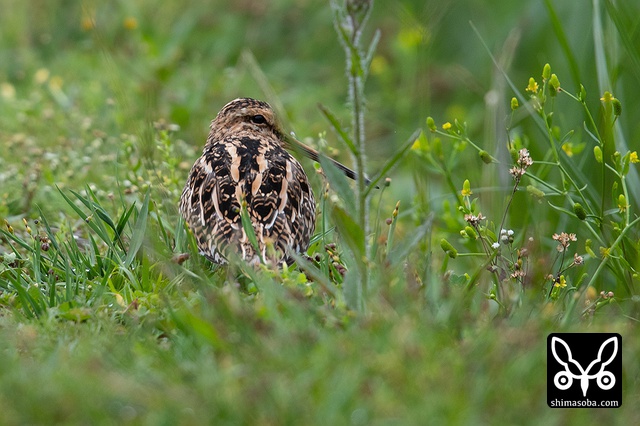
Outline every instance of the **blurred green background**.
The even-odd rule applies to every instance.
[[[56,166],[84,182],[99,183],[112,164],[97,160],[114,157],[121,148],[120,143],[100,136],[134,135],[136,148],[148,159],[156,158],[152,124],[161,120],[179,125],[177,136],[198,153],[204,142],[210,121],[225,102],[244,95],[264,99],[277,106],[286,128],[302,138],[314,138],[326,131],[329,146],[339,147],[316,105],[320,102],[335,111],[348,126],[343,52],[334,32],[330,7],[323,1],[207,2],[99,1],[2,1],[0,60],[0,79],[3,83],[0,123],[4,151],[41,168],[48,184],[55,183]],[[470,137],[498,159],[504,159],[509,99],[514,95],[484,47],[483,41],[522,94],[531,75],[539,79],[543,64],[550,63],[567,91],[578,92],[580,82],[589,89],[591,108],[597,112],[599,95],[608,89],[623,103],[625,114],[618,120],[628,146],[639,139],[640,124],[632,118],[640,113],[635,97],[640,79],[637,55],[629,57],[629,47],[638,46],[637,23],[634,19],[637,5],[621,2],[616,25],[608,18],[602,20],[607,67],[597,75],[593,29],[594,9],[590,1],[559,2],[537,0],[516,2],[450,1],[400,1],[376,3],[365,40],[369,40],[375,28],[380,30],[381,38],[367,85],[369,168],[371,174],[430,114],[440,123],[457,119],[467,123]],[[557,100],[556,125],[577,129],[576,144],[587,139],[582,131],[583,112],[565,98]],[[1,179],[5,202],[16,201],[12,193],[25,185],[27,168],[14,166],[8,161]],[[394,196],[410,203],[412,195],[400,183]],[[73,153],[87,160],[79,166],[59,159]],[[542,140],[531,140],[534,157],[543,155],[534,145],[544,146],[544,135],[531,131]],[[485,169],[483,185],[495,184],[495,169]],[[46,207],[51,201],[36,189],[34,197]],[[476,157],[469,165],[482,176],[481,164]],[[597,1],[599,14],[606,16],[606,8]],[[329,152],[348,163],[345,153]],[[189,151],[183,160],[191,162],[195,156]],[[621,41],[620,30],[625,28],[626,45]],[[19,212],[1,208],[4,214]]]
[[[16,98],[25,99],[41,82],[35,74],[43,69],[60,84],[66,98],[53,106],[90,117],[94,128],[132,133],[140,130],[142,118],[153,121],[163,118],[181,126],[180,136],[199,147],[205,137],[208,123],[223,104],[237,96],[252,96],[281,102],[293,129],[300,135],[313,137],[328,128],[315,107],[319,102],[338,109],[344,104],[346,89],[342,50],[333,31],[331,10],[325,1],[156,2],[152,1],[111,2],[73,1],[3,1],[0,79],[14,88]],[[594,53],[591,2],[550,2],[565,40],[560,41],[544,0],[491,3],[480,1],[400,1],[376,3],[369,29],[379,28],[382,36],[368,83],[369,129],[372,167],[394,146],[431,115],[439,121],[466,120],[475,135],[482,136],[488,124],[497,124],[501,119],[488,116],[496,99],[503,109],[512,95],[470,24],[475,25],[482,37],[521,91],[530,76],[538,77],[543,65],[549,62],[567,90],[577,92],[579,81],[587,87],[597,87]],[[605,20],[610,58],[611,89],[630,113],[620,119],[630,138],[638,138],[639,124],[624,118],[636,116],[637,104],[625,98],[637,85],[638,73],[618,45],[615,27]],[[25,122],[3,114],[2,131],[25,130]],[[635,6],[623,1],[624,16],[633,19]],[[51,139],[65,135],[51,134]],[[628,36],[637,39],[633,30]]]

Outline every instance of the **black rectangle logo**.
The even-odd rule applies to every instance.
[[[589,407],[616,408],[622,406],[622,337],[616,333],[553,333],[548,336],[547,343],[547,401],[550,408],[585,408]]]

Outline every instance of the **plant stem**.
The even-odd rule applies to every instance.
[[[359,278],[356,291],[357,295],[356,308],[360,310],[364,310],[364,296],[368,287],[369,279],[369,261],[367,257],[369,250],[369,229],[368,218],[367,185],[365,166],[366,161],[365,148],[365,124],[364,120],[365,108],[364,83],[368,65],[367,56],[362,48],[361,39],[362,31],[370,15],[373,4],[373,0],[355,2],[351,0],[347,0],[338,4],[338,0],[331,0],[335,15],[335,26],[345,51],[348,81],[348,96],[351,107],[352,138],[353,144],[350,146],[356,175],[356,223],[362,230],[364,252],[356,254],[356,266],[359,272]],[[376,42],[375,38],[371,48],[374,48]]]
[[[626,233],[635,225],[640,222],[640,218],[636,218],[635,220],[630,223],[622,230],[620,234],[617,238],[609,248],[609,251],[612,252],[622,241]],[[596,280],[610,259],[610,255],[605,255],[592,276],[589,282],[585,288],[589,288],[595,284]],[[562,325],[564,326],[568,323],[570,315],[573,311],[578,300],[578,298],[574,298],[566,311],[564,318],[563,316]]]

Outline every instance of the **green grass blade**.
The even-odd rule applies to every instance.
[[[381,32],[378,28],[375,32],[364,59],[363,67],[365,72],[364,77],[365,81],[368,76],[370,68],[371,62],[375,54],[381,36]]]
[[[97,243],[91,234],[89,237],[91,244],[93,257],[99,273],[99,275],[105,274],[107,273],[104,267],[105,265],[103,262]]]
[[[58,187],[57,188],[64,199],[67,203],[88,225],[102,240],[112,246],[111,238],[107,234],[105,229],[97,224],[95,219],[91,218],[81,209]]]
[[[365,255],[364,236],[364,232],[360,226],[357,223],[351,214],[339,206],[334,206],[333,210],[333,217],[336,222],[340,235],[351,249],[356,260],[359,261]]]
[[[569,64],[573,80],[576,88],[578,87],[582,80],[580,74],[580,70],[577,61],[570,45],[562,23],[558,17],[551,0],[545,0],[545,5],[547,9],[552,27],[565,56]]]
[[[53,248],[58,252],[60,251],[60,248],[56,237],[50,226],[50,225],[46,217],[42,211],[39,206],[36,206],[38,210],[40,219],[41,221],[44,225],[47,235],[50,241]]]
[[[75,287],[76,291],[73,291],[73,281],[78,282],[71,277],[73,277],[70,265],[68,259],[65,258],[65,295],[67,301],[72,300],[77,293],[77,285]]]
[[[320,156],[320,162],[324,173],[331,188],[336,191],[341,200],[343,201],[346,209],[350,212],[355,212],[356,205],[355,204],[355,196],[353,190],[349,184],[346,177],[330,160],[323,156]]]
[[[116,226],[115,233],[116,231],[116,238],[120,238],[124,230],[135,207],[135,203],[132,203],[130,207],[121,215]]]
[[[14,235],[9,232],[4,230],[5,229],[0,229],[0,233],[17,244],[24,249],[32,253],[35,251],[34,247],[27,243],[23,240]],[[10,246],[14,252],[14,253],[20,257],[20,255],[19,251],[15,249],[11,243]]]
[[[355,155],[357,154],[358,150],[354,143],[347,133],[343,129],[339,121],[335,115],[327,108],[321,104],[318,104],[318,107],[322,113],[329,122],[331,126],[338,135],[340,140],[346,145],[351,153]]]
[[[629,35],[633,33],[633,30],[627,27],[624,23],[624,16],[632,16],[632,12],[627,10],[620,10],[628,6],[623,2],[614,2],[610,0],[605,0],[605,4],[608,14],[612,20],[626,52],[631,60],[631,66],[626,67],[626,69],[630,69],[634,74],[637,80],[640,82],[640,50],[637,44],[634,43]]]
[[[323,272],[310,262],[300,255],[292,252],[290,255],[291,257],[296,263],[301,270],[305,272],[305,274],[321,287],[327,293],[333,297],[337,297],[341,293],[335,291],[335,286],[331,283],[327,277]]]
[[[165,245],[169,248],[171,247],[172,241],[167,231],[167,229],[164,223],[164,219],[161,215],[157,205],[155,202],[150,206],[152,207],[151,212],[151,216],[157,223],[160,229],[160,234]]]
[[[127,255],[123,264],[127,267],[130,266],[137,253],[142,245],[146,229],[149,210],[150,191],[148,190],[146,194],[135,224],[133,228],[133,232]]]
[[[399,160],[403,158],[415,142],[420,135],[421,129],[417,129],[401,147],[396,151],[394,155],[385,162],[382,168],[375,176],[371,181],[366,190],[365,195],[368,195],[371,190],[376,187],[376,185],[380,180],[384,178],[389,171],[397,164]]]
[[[85,206],[91,210],[94,215],[95,215],[115,231],[116,231],[116,226],[113,221],[109,215],[100,204],[98,204],[96,196],[87,184],[86,190],[93,200],[88,199],[76,191],[70,190]]]
[[[409,256],[411,252],[415,250],[418,245],[427,238],[431,233],[434,218],[434,214],[432,212],[423,224],[415,230],[410,238],[398,244],[395,248],[389,247],[388,257],[391,264],[394,264],[401,261]]]
[[[246,203],[243,200],[241,211],[241,220],[244,231],[250,243],[254,249],[256,254],[263,261],[257,238],[252,222],[247,209]]]
[[[22,307],[23,313],[29,318],[39,317],[43,311],[42,307],[37,302],[29,291],[29,283],[27,283],[21,273],[13,270],[9,278],[10,281],[13,287],[16,291]],[[35,287],[30,288],[34,288],[38,291],[40,290]],[[35,294],[36,298],[37,294]]]

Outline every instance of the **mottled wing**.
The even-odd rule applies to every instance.
[[[298,252],[306,250],[315,226],[315,201],[306,176],[299,163],[276,142],[268,143],[247,137],[226,139],[223,143],[216,144],[195,163],[182,196],[180,210],[197,240],[200,251],[215,263],[225,263],[226,251],[232,249],[249,262],[259,262],[260,258],[278,262],[291,250]],[[240,216],[241,202],[245,203],[258,241],[259,257],[255,252],[243,229]],[[268,247],[273,247],[276,251],[269,251]]]
[[[249,212],[261,245],[273,244],[280,259],[290,251],[297,252],[304,252],[308,247],[310,238],[315,228],[315,201],[307,177],[298,161],[282,148],[278,147],[264,153],[268,166],[261,176],[259,190],[252,194]],[[270,258],[269,253],[263,253],[263,258]],[[285,256],[287,263],[289,259]]]
[[[240,214],[240,205],[235,196],[236,186],[232,180],[229,172],[231,161],[229,153],[224,145],[214,145],[211,149],[207,149],[193,166],[181,197],[180,210],[197,241],[200,252],[216,263],[226,263],[224,253],[230,242],[239,239],[238,232],[241,227]]]

